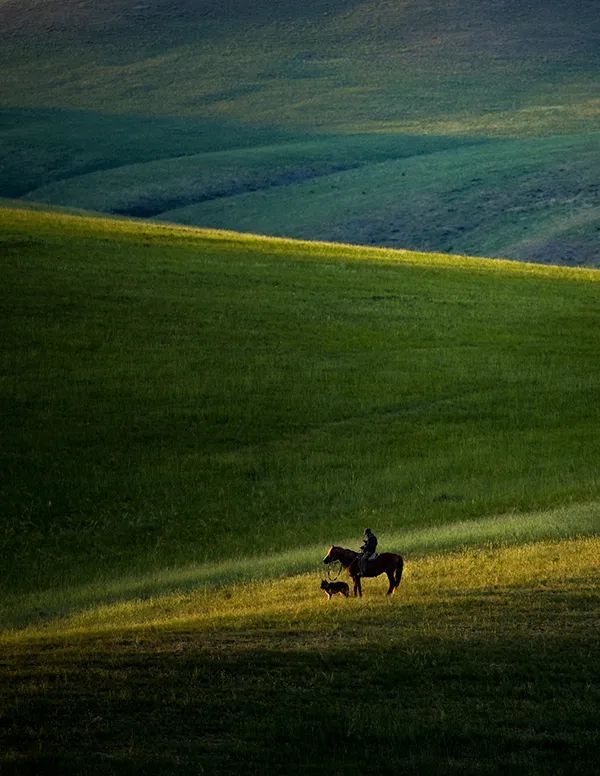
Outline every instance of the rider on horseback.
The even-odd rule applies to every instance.
[[[360,553],[358,560],[359,560],[359,569],[361,575],[365,575],[368,560],[370,559],[375,552],[378,542],[377,538],[373,533],[370,528],[365,528],[363,543],[359,551]]]

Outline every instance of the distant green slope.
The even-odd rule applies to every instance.
[[[0,195],[140,216],[161,216],[210,227],[220,225],[279,234],[593,266],[598,263],[599,147],[600,18],[595,0],[573,4],[555,0],[466,1],[312,0],[300,4],[291,0],[244,2],[150,0],[144,3],[113,0],[109,3],[5,0],[0,5],[0,68]],[[423,163],[418,179],[398,192],[395,160],[428,149],[447,148],[443,169]],[[323,178],[334,172],[355,171],[338,178],[344,197],[326,196],[339,184]],[[516,142],[512,152],[504,153],[490,138]],[[488,153],[468,150],[475,142],[485,142]],[[318,178],[316,187],[298,184]]]
[[[153,216],[200,202],[220,200],[250,191],[276,189],[295,190],[295,184],[319,179],[340,171],[357,170],[362,174],[367,165],[420,155],[467,144],[480,144],[475,140],[424,136],[386,135],[325,135],[298,142],[279,142],[242,148],[233,148],[190,155],[181,155],[156,161],[127,164],[100,172],[95,172],[53,182],[29,192],[25,199],[62,205],[77,201],[82,208],[130,215]],[[283,226],[280,215],[277,223]]]
[[[141,217],[155,217],[167,221],[277,235],[426,250],[478,253],[494,256],[591,266],[600,264],[598,237],[600,197],[597,174],[600,164],[600,133],[520,140],[494,140],[393,134],[325,136],[299,142],[278,142],[127,164],[56,180],[26,193],[26,200]],[[252,143],[252,136],[240,132],[240,139]]]
[[[337,0],[232,2],[155,0],[135,5],[124,0],[100,4],[87,0],[67,6],[59,0],[39,4],[29,0],[5,0],[0,6],[0,25],[3,30],[2,67],[10,75],[1,82],[0,102],[7,106],[56,107],[125,113],[191,115],[255,123],[353,130],[391,128],[400,132],[538,134],[583,130],[598,119],[597,79],[600,56],[597,41],[599,19],[595,0],[567,3],[558,0],[510,0],[501,4],[493,0],[448,0],[393,2],[386,0]]]
[[[141,223],[6,209],[0,210],[2,271],[0,310],[3,322],[1,401],[5,432],[1,452],[3,594],[92,581],[222,559],[325,545],[338,538],[355,536],[369,523],[387,537],[504,514],[597,502],[600,495],[597,461],[600,453],[598,274],[591,271],[240,236]]]
[[[447,148],[402,159],[388,159],[279,188],[219,197],[159,214],[162,220],[302,238],[332,240],[423,250],[438,250],[543,261],[600,266],[600,187],[597,180],[600,167],[600,134],[521,140],[455,144]],[[51,200],[43,190],[41,198]]]
[[[68,186],[70,180],[91,172],[116,169],[129,165],[152,162],[166,158],[185,157],[196,154],[260,146],[293,140],[297,135],[285,130],[262,127],[245,127],[236,122],[151,116],[109,115],[96,112],[42,109],[0,108],[0,179],[2,196],[16,197],[58,180]],[[80,192],[75,188],[67,204],[84,206],[86,200],[79,202]]]

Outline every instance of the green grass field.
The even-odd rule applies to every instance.
[[[381,773],[595,773],[598,747],[597,618],[599,535],[598,278],[596,271],[271,238],[6,207],[0,210],[3,441],[0,489],[3,581],[0,605],[0,763],[8,773],[95,773],[364,772],[375,760]],[[382,549],[403,552],[406,574],[394,598],[386,599],[382,580],[365,581],[365,598],[326,602],[319,588],[328,544],[358,545],[365,524],[377,531]]]
[[[0,0],[0,321],[0,564],[0,774],[457,774],[597,774],[599,745],[598,598],[600,591],[600,341],[599,310],[600,159],[598,11],[596,0],[477,0],[304,0],[177,0],[126,1]],[[383,580],[364,580],[365,598],[326,600],[319,588],[329,544],[357,547],[367,524],[379,535],[380,549],[404,554],[403,582],[390,600]]]
[[[464,139],[444,148],[374,162],[289,185],[208,198],[200,203],[168,210],[157,216],[163,220],[311,239],[333,240],[423,250],[437,250],[494,256],[599,266],[600,199],[598,183],[600,134],[477,143]],[[41,192],[40,198],[50,202],[58,184]],[[102,186],[92,188],[102,197]],[[91,190],[85,176],[82,185]]]
[[[116,0],[101,5],[83,0],[64,9],[64,1],[3,0],[0,4],[3,43],[0,54],[0,195],[113,213],[295,237],[590,266],[598,266],[599,75],[598,16],[595,0],[582,0],[575,5],[556,0],[450,1],[331,0],[234,2],[153,0],[139,4]]]
[[[359,773],[370,767],[381,773],[508,773],[594,774],[598,748],[597,614],[599,542],[597,538],[520,546],[513,549],[463,552],[411,561],[397,600],[387,602],[380,585],[371,581],[368,600],[332,600],[328,605],[319,596],[317,575],[293,577],[282,582],[230,586],[215,592],[197,591],[102,608],[40,629],[9,635],[1,639],[4,767],[38,772],[85,773],[231,773],[236,772]]]
[[[312,0],[301,5],[285,0],[277,4],[260,0],[250,5],[239,0],[224,4],[209,0],[174,4],[169,0],[155,0],[135,7],[123,0],[100,5],[84,0],[65,14],[61,1],[47,2],[42,10],[31,1],[3,0],[0,17],[5,34],[2,57],[10,76],[2,81],[2,105],[99,111],[103,113],[205,117],[266,125],[310,126],[320,130],[394,130],[402,133],[536,135],[586,131],[598,118],[597,78],[599,57],[595,36],[599,25],[594,0],[582,0],[575,7],[556,0],[496,3],[491,0],[470,3],[463,0],[434,0],[426,6],[413,0],[400,5],[383,0],[366,3],[355,0]]]

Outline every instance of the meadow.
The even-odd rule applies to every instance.
[[[531,139],[478,142],[473,138],[445,138],[448,148],[443,146],[444,138],[429,138],[439,145],[400,157],[401,140],[393,134],[395,157],[378,160],[277,187],[256,187],[255,191],[229,191],[226,196],[204,197],[200,202],[163,211],[157,216],[161,220],[309,239],[332,240],[362,244],[472,254],[576,265],[599,266],[598,235],[600,228],[600,202],[597,175],[600,164],[598,133]],[[31,197],[49,201],[57,186],[32,193]],[[82,185],[91,188],[84,176]]]
[[[213,0],[92,3],[82,0],[64,13],[63,3],[5,0],[0,5],[2,83],[0,87],[0,195],[124,215],[303,238],[590,266],[598,266],[599,71],[598,16],[595,1],[563,2],[468,0],[393,3],[388,0],[312,0],[299,5],[291,0],[217,3]]]
[[[317,575],[156,597],[105,608],[1,638],[0,688],[4,768],[9,772],[107,773],[266,773],[359,773],[370,767],[381,773],[463,773],[594,774],[598,761],[597,615],[599,542],[597,538],[525,545],[501,550],[463,551],[411,561],[396,601],[386,601],[381,586],[371,581],[367,599],[325,602],[319,597]]]
[[[494,1],[433,0],[427,6],[411,0],[399,6],[386,0],[311,0],[301,5],[288,0],[276,4],[261,0],[249,5],[241,0],[224,4],[209,0],[174,4],[169,0],[157,0],[133,6],[126,0],[112,0],[102,6],[83,0],[65,14],[61,2],[54,0],[41,9],[31,0],[5,0],[0,7],[0,19],[4,33],[2,61],[8,75],[1,84],[0,102],[7,107],[68,109],[120,115],[193,117],[237,121],[245,125],[280,126],[327,131],[390,131],[417,134],[547,135],[588,131],[598,120],[597,78],[599,57],[595,36],[599,27],[595,1],[583,0],[575,6],[552,0],[546,3],[510,1],[500,6]]]
[[[3,583],[0,604],[0,741],[2,768],[8,772],[114,773],[331,772],[361,773],[375,761],[381,773],[594,773],[598,748],[597,619],[599,529],[598,274],[589,270],[273,238],[5,206],[0,212],[3,443],[0,487]],[[365,524],[377,531],[382,549],[404,553],[406,575],[391,601],[381,580],[365,582],[365,598],[326,602],[319,588],[326,548],[332,543],[358,545]]]
[[[530,265],[257,238],[6,208],[3,212],[4,403],[8,427],[3,447],[5,479],[1,502],[9,517],[5,548],[14,561],[4,571],[4,591],[93,577],[142,566],[175,564],[283,550],[352,535],[362,523],[376,523],[382,533],[471,518],[595,501],[598,497],[597,276],[593,271],[546,270]]]

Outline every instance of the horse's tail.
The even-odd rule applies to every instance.
[[[398,556],[398,564],[395,572],[394,579],[394,589],[398,588],[402,577],[403,569],[403,560],[402,556]]]

